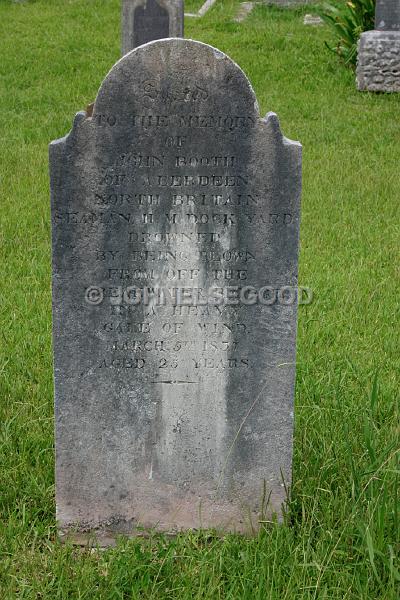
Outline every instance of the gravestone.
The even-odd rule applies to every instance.
[[[358,51],[357,72],[357,86],[360,91],[400,92],[400,0],[377,0],[375,15],[375,30],[364,32],[360,38]]]
[[[381,31],[396,31],[400,30],[400,4],[399,0],[377,0],[375,12],[375,29]]]
[[[183,0],[123,0],[122,5],[122,55],[124,55],[136,47],[154,40],[172,37],[183,37],[184,17],[184,6]]]
[[[58,524],[62,534],[74,534],[76,542],[91,531],[106,545],[115,533],[137,534],[145,527],[170,532],[190,528],[211,527],[221,531],[255,532],[264,516],[280,512],[291,473],[297,306],[296,302],[301,174],[301,145],[284,138],[274,112],[261,119],[254,92],[243,71],[224,54],[200,42],[170,38],[145,45],[126,55],[113,67],[101,86],[91,113],[77,113],[71,133],[50,145],[53,253],[53,324],[56,426],[56,491]]]

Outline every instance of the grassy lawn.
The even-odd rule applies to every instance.
[[[257,93],[262,112],[277,111],[285,135],[304,144],[304,182],[301,238],[300,283],[314,289],[315,302],[300,309],[299,322],[295,449],[292,493],[284,525],[268,525],[255,540],[231,536],[219,540],[210,534],[188,533],[171,541],[158,537],[146,542],[122,541],[116,549],[90,552],[60,545],[56,539],[53,464],[53,406],[51,341],[49,193],[47,143],[69,131],[74,114],[93,100],[100,82],[119,56],[120,0],[40,0],[18,4],[0,0],[0,256],[1,260],[0,319],[0,599],[59,599],[197,598],[206,599],[398,599],[400,591],[399,388],[399,351],[400,141],[399,96],[360,94],[355,89],[354,74],[341,66],[322,44],[330,36],[325,27],[303,27],[303,16],[312,6],[284,11],[259,5],[241,25],[231,22],[239,3],[235,0],[220,0],[203,19],[186,19],[186,36],[207,42],[228,53],[246,71]],[[187,2],[189,12],[197,3]]]

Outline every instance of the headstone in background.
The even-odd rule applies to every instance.
[[[357,86],[360,91],[400,92],[400,0],[377,0],[375,18],[375,30],[364,32],[360,38],[358,51],[357,74]]]
[[[256,3],[252,2],[241,2],[238,9],[237,13],[234,19],[235,22],[243,22],[252,11]]]
[[[124,55],[132,49],[150,41],[170,37],[183,37],[184,21],[184,4],[183,0],[122,0],[122,54]]]
[[[101,544],[117,533],[136,534],[143,526],[171,532],[189,528],[214,527],[222,531],[252,532],[258,529],[260,517],[280,512],[291,473],[297,308],[296,298],[301,176],[301,145],[283,137],[275,113],[261,120],[255,95],[243,71],[224,54],[200,42],[172,39],[150,43],[125,56],[113,67],[100,88],[91,116],[79,112],[69,135],[50,144],[53,248],[53,322],[56,423],[56,489],[58,522],[62,532],[96,532]]]
[[[400,4],[399,0],[377,0],[375,12],[375,29],[381,31],[396,31],[400,30]]]

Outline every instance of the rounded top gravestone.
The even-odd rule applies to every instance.
[[[258,108],[256,98],[249,81],[238,65],[220,51],[206,44],[188,39],[170,38],[156,42],[150,42],[128,53],[117,62],[106,77],[98,93],[95,106],[98,111],[102,111],[111,103],[115,103],[114,108],[126,111],[127,107],[144,109],[157,107],[177,109],[200,107],[206,105],[209,111],[214,108],[225,114],[237,111],[245,111],[254,116],[258,115]],[[213,89],[212,85],[219,86]]]
[[[151,41],[172,37],[183,37],[184,27],[184,0],[122,0],[121,26],[122,34],[122,55],[126,54],[134,48]]]
[[[255,531],[265,508],[262,494],[270,495],[269,512],[280,511],[285,495],[281,477],[289,484],[291,467],[297,302],[289,299],[297,284],[301,173],[301,145],[283,138],[274,113],[261,120],[253,88],[240,68],[223,53],[201,42],[174,38],[147,43],[124,56],[104,78],[91,114],[79,113],[70,134],[50,145],[53,249],[53,329],[55,376],[57,517],[62,530],[97,531],[104,539],[119,532],[134,534],[143,526],[170,532],[185,528],[212,527],[226,531]]]

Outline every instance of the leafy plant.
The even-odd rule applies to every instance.
[[[346,65],[354,68],[357,60],[357,48],[360,35],[365,31],[374,29],[375,9],[375,0],[350,0],[339,6],[335,6],[331,4],[325,4],[320,12],[320,16],[330,27],[338,38],[337,44],[333,47],[329,46],[325,41],[326,46],[340,57]]]

